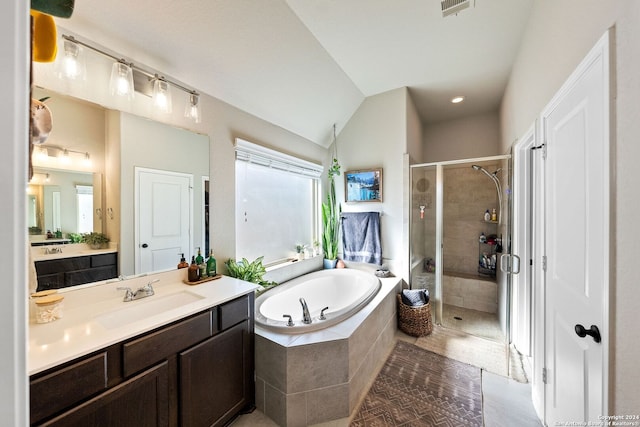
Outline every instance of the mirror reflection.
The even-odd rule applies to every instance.
[[[37,271],[39,261],[76,256],[72,239],[76,235],[93,231],[104,233],[110,239],[109,248],[103,248],[101,252],[114,252],[117,258],[117,276],[131,276],[176,268],[181,256],[190,257],[200,248],[204,254],[209,250],[207,207],[209,184],[209,140],[207,136],[122,112],[108,109],[92,103],[41,88],[33,89],[33,98],[43,101],[51,111],[53,127],[45,144],[35,146],[32,158],[35,173],[28,190],[29,235]],[[51,255],[50,251],[36,245],[64,244],[62,254]]]

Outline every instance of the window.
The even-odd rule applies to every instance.
[[[296,245],[312,245],[314,240],[318,240],[320,223],[319,218],[319,180],[322,173],[322,166],[295,158],[242,140],[236,139],[236,257],[245,258],[251,261],[260,256],[264,256],[263,264],[267,265],[279,262],[291,257],[296,253]]]

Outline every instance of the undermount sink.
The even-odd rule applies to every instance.
[[[108,329],[118,328],[157,314],[203,299],[205,297],[186,291],[182,291],[164,296],[152,296],[145,298],[124,303],[126,307],[114,310],[96,317],[96,321]]]

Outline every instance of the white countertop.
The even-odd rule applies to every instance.
[[[251,292],[257,288],[255,284],[232,278],[227,276],[197,285],[187,285],[181,281],[186,278],[187,268],[135,278],[126,281],[98,282],[94,285],[71,290],[67,289],[58,290],[64,296],[63,317],[50,323],[40,324],[35,323],[33,313],[33,303],[30,303],[30,313],[28,349],[28,374],[31,375],[156,328],[231,300]],[[155,295],[138,300],[123,303],[124,291],[115,289],[120,286],[130,287],[133,291],[155,279],[161,280],[153,284]],[[180,305],[174,308],[166,308],[140,318],[134,319],[137,313],[146,312],[144,305],[150,303],[154,306],[163,301],[178,301],[173,294],[181,294]],[[120,326],[112,321],[121,314],[120,319],[133,318]],[[107,318],[111,318],[112,322],[108,323]]]
[[[111,242],[107,248],[99,249],[91,249],[90,246],[84,243],[75,243],[73,244],[50,245],[44,246],[31,246],[31,253],[33,261],[40,261],[74,257],[96,255],[108,253],[113,253],[118,251],[117,244]],[[46,250],[50,250],[53,248],[59,248],[62,252],[50,254],[46,253]]]

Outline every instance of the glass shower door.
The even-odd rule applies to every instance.
[[[413,289],[427,289],[429,292],[433,315],[438,319],[439,301],[436,285],[437,276],[436,271],[438,267],[437,259],[439,255],[437,248],[438,235],[437,230],[437,165],[411,168],[411,208],[410,219],[411,223],[410,254],[410,284]]]

